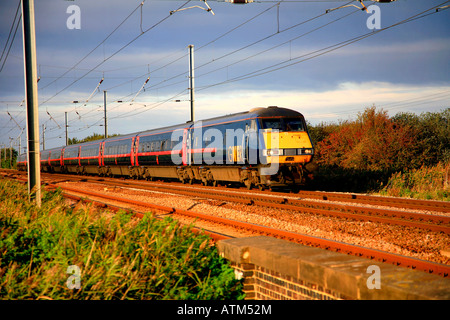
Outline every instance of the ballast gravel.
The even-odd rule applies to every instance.
[[[80,191],[86,190],[149,203],[211,215],[233,220],[241,221],[308,235],[365,247],[444,264],[450,264],[450,258],[447,253],[450,247],[450,235],[416,228],[383,224],[375,222],[366,222],[297,212],[281,209],[257,206],[252,206],[203,198],[197,198],[172,194],[168,192],[158,192],[143,190],[135,188],[113,187],[92,183],[84,183],[66,182],[62,185],[80,189]],[[194,226],[237,236],[246,237],[252,234],[248,231],[238,230],[230,230],[224,226],[217,227],[210,223],[196,221]],[[178,216],[174,217],[184,223],[192,223],[192,219]],[[130,205],[130,209],[147,212],[152,211],[147,208],[135,208]]]

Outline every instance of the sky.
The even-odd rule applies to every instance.
[[[94,133],[104,134],[104,90],[106,94],[108,134],[127,134],[186,122],[190,119],[189,72],[189,45],[194,45],[195,120],[249,110],[255,107],[279,106],[298,110],[312,124],[353,119],[366,108],[372,106],[385,110],[392,116],[400,112],[438,112],[450,107],[450,18],[449,1],[398,0],[390,3],[379,3],[367,0],[363,2],[370,12],[362,11],[360,1],[315,1],[295,0],[276,1],[262,0],[242,5],[224,1],[132,0],[37,0],[35,5],[36,42],[37,56],[40,136],[42,149],[42,127],[45,126],[45,149],[65,145],[65,112],[68,119],[68,137],[81,139]],[[26,146],[26,117],[22,31],[21,20],[15,34],[15,15],[20,0],[0,0],[0,145],[18,145],[20,139],[23,153]]]

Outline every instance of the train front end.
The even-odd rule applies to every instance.
[[[263,116],[258,120],[260,121],[261,161],[260,174],[261,184],[271,187],[276,186],[297,186],[306,184],[308,180],[312,178],[312,174],[315,169],[315,165],[312,162],[314,154],[314,148],[308,132],[305,120],[302,114],[292,110],[281,108],[272,108],[275,109],[271,116]]]

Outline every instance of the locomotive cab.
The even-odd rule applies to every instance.
[[[272,170],[271,174],[266,174],[262,171],[260,172],[261,184],[269,186],[274,186],[297,185],[304,184],[311,173],[307,165],[312,161],[314,154],[314,150],[303,115],[294,111],[281,108],[276,108],[280,110],[276,116],[262,117],[259,119],[260,123],[262,144],[261,148],[262,153],[261,162],[269,166],[276,168],[276,171]]]

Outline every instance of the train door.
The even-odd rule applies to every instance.
[[[131,143],[130,158],[130,162],[131,166],[134,166],[135,164],[136,144],[136,137],[132,137]]]
[[[249,137],[249,126],[250,125],[246,124],[246,129],[243,136],[242,143],[242,162],[246,164],[248,163],[248,159]]]
[[[251,122],[246,124],[242,142],[242,159],[244,163],[249,164],[257,164],[258,137],[257,136],[257,127],[256,120],[252,118]]]
[[[182,161],[183,165],[191,165],[192,161],[192,151],[191,153],[192,146],[191,142],[192,140],[192,132],[191,128],[185,128],[183,132],[182,153]]]
[[[105,142],[103,142],[105,141],[101,142],[99,152],[99,164],[100,166],[104,166],[104,148]]]
[[[59,160],[61,168],[62,167],[64,166],[64,160],[63,160],[64,158],[65,148],[62,148],[61,151]]]
[[[133,139],[132,148],[132,152],[131,157],[132,161],[131,164],[137,166],[139,166],[138,159],[138,153],[139,139],[140,137],[138,136],[134,138]]]

